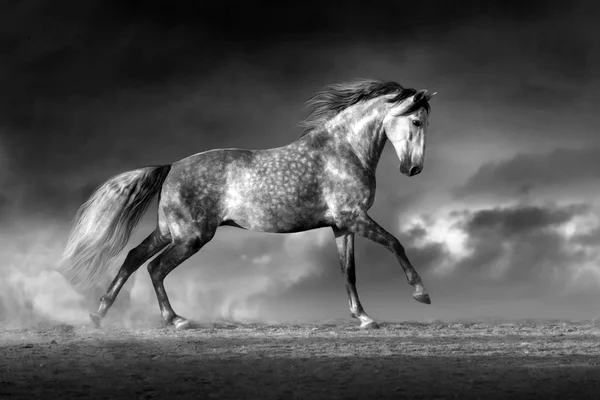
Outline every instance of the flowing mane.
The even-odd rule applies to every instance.
[[[300,124],[304,129],[301,136],[308,134],[345,109],[360,102],[376,98],[384,95],[395,94],[397,95],[388,101],[392,103],[397,103],[416,94],[417,90],[409,88],[404,88],[398,83],[390,81],[386,82],[378,80],[364,79],[360,79],[343,83],[329,85],[314,95],[305,103],[307,110],[305,118]],[[405,110],[401,115],[408,115],[424,106],[429,113],[430,106],[426,98],[424,96]]]

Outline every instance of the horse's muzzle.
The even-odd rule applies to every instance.
[[[422,165],[412,165],[408,163],[402,163],[399,165],[399,169],[401,173],[410,177],[417,175],[422,171]]]

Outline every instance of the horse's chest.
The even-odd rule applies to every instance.
[[[354,176],[350,175],[341,179],[332,179],[326,192],[327,201],[331,208],[354,208],[367,209],[373,204],[375,195],[375,181],[365,176]]]

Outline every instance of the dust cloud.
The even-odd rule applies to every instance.
[[[265,300],[282,293],[290,287],[308,277],[319,273],[318,264],[309,256],[311,248],[324,246],[330,235],[324,230],[294,234],[254,236],[245,232],[230,229],[217,233],[216,237],[197,254],[173,271],[164,282],[172,304],[176,312],[199,323],[211,322],[216,320],[259,321],[271,318],[260,308]],[[31,220],[22,217],[0,227],[0,327],[7,329],[33,327],[42,324],[88,324],[88,312],[96,309],[99,299],[118,270],[128,250],[135,246],[154,227],[150,221],[145,222],[132,237],[127,247],[111,267],[101,283],[85,293],[79,293],[54,269],[64,248],[70,227],[70,223],[47,220]],[[129,279],[103,323],[128,328],[142,328],[162,323],[155,294],[147,271],[144,265]]]
[[[46,221],[28,221],[24,218],[9,224],[3,224],[0,230],[0,306],[0,326],[8,328],[26,327],[44,323],[58,322],[67,323],[81,323],[87,319],[87,311],[82,307],[84,296],[76,292],[62,276],[54,270],[54,264],[61,254],[63,242],[60,238],[66,233],[64,227]]]

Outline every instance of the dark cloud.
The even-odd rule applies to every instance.
[[[240,69],[255,65],[277,79],[302,81],[315,76],[315,72],[336,67],[338,62],[344,63],[335,52],[335,47],[342,43],[357,46],[378,46],[384,56],[399,55],[401,60],[420,56],[409,50],[419,48],[431,53],[431,68],[444,75],[470,76],[469,86],[479,86],[486,95],[499,96],[498,88],[489,88],[489,70],[495,68],[494,74],[509,91],[520,87],[521,95],[509,92],[515,99],[524,97],[529,84],[533,98],[541,88],[560,87],[558,83],[548,85],[538,77],[551,82],[558,72],[564,87],[565,79],[583,79],[593,71],[587,45],[591,39],[588,31],[581,32],[580,23],[572,23],[568,35],[562,30],[556,30],[552,24],[557,19],[565,23],[586,17],[573,3],[559,5],[545,2],[467,2],[458,7],[442,1],[402,3],[385,3],[384,7],[368,2],[355,3],[350,7],[312,2],[261,7],[254,3],[226,2],[117,2],[113,1],[63,2],[58,6],[39,0],[5,3],[3,13],[3,32],[7,44],[3,49],[7,61],[0,74],[4,90],[0,95],[12,123],[35,130],[60,126],[60,117],[46,111],[58,103],[75,103],[105,96],[113,97],[118,92],[186,84],[201,77],[208,77],[228,63],[241,63]],[[499,61],[525,58],[527,63],[497,65]],[[326,49],[322,54],[315,53],[314,49]]]
[[[593,146],[573,149],[557,149],[549,153],[535,154],[518,154],[510,159],[504,161],[487,163],[480,167],[476,173],[468,179],[465,184],[455,189],[454,193],[457,198],[465,198],[470,196],[483,195],[518,197],[540,190],[551,189],[562,192],[579,188],[600,181],[600,148]]]
[[[570,239],[557,229],[578,216],[587,215],[591,212],[589,206],[581,204],[566,206],[539,206],[523,205],[482,210],[466,214],[459,225],[468,236],[466,247],[471,253],[458,262],[454,273],[458,276],[468,276],[473,274],[484,283],[503,286],[512,284],[516,288],[526,288],[531,295],[546,291],[553,287],[558,288],[565,287],[574,267],[589,260],[584,252],[572,248]]]
[[[423,227],[421,226],[415,226],[410,228],[404,233],[408,236],[414,239],[422,239],[427,234],[427,230]]]
[[[547,208],[539,206],[526,205],[521,207],[505,208],[497,207],[497,208],[478,211],[469,216],[463,228],[466,233],[471,237],[476,237],[488,230],[493,230],[497,232],[505,238],[511,238],[520,235],[526,235],[532,232],[543,230],[561,225],[569,221],[575,216],[589,211],[589,206],[585,205],[576,205],[558,208]]]

